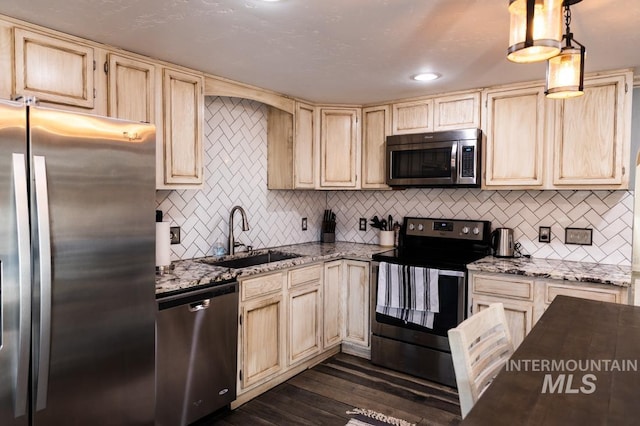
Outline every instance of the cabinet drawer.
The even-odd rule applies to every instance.
[[[240,282],[241,294],[241,298],[243,301],[249,299],[260,296],[281,291],[283,286],[283,273],[277,273],[264,276],[243,280]]]
[[[315,265],[317,266],[308,267],[292,270],[288,272],[289,276],[289,282],[291,287],[312,282],[320,283],[322,275],[322,265]]]
[[[533,281],[517,279],[505,279],[500,277],[490,276],[474,276],[473,281],[473,292],[481,294],[492,295],[517,299],[528,300],[533,300]]]
[[[610,289],[612,290],[597,288],[586,288],[552,284],[547,284],[545,294],[545,303],[550,304],[556,296],[561,295],[606,302],[621,303],[619,290]]]

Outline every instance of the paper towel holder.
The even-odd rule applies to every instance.
[[[170,259],[170,250],[169,246],[172,237],[169,222],[162,222],[162,211],[156,209],[156,235],[155,262],[156,266],[155,270],[157,275],[163,275],[172,270],[172,263]]]

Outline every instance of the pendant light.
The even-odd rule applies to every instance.
[[[565,0],[564,5],[564,10],[566,31],[563,37],[565,44],[558,55],[548,60],[547,65],[546,88],[545,93],[548,98],[561,99],[579,96],[584,94],[583,88],[585,47],[573,38],[573,35],[570,30],[571,14],[569,6],[582,0]],[[578,46],[573,47],[572,42]]]
[[[542,61],[557,55],[560,51],[562,39],[562,0],[510,0],[509,4],[510,22],[510,32],[508,53],[507,57],[511,62],[526,63]]]

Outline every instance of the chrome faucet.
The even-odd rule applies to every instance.
[[[235,248],[244,244],[236,243],[234,236],[234,224],[233,220],[235,211],[238,210],[240,211],[242,218],[242,230],[247,231],[250,229],[248,223],[245,210],[240,206],[234,206],[231,210],[229,220],[229,227],[228,246],[229,254],[231,255],[235,253]]]

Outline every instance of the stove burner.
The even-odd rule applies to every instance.
[[[443,269],[464,270],[467,264],[480,259],[490,253],[490,222],[485,221],[405,217],[400,233],[399,248],[374,255],[372,260],[415,266],[419,266]]]

